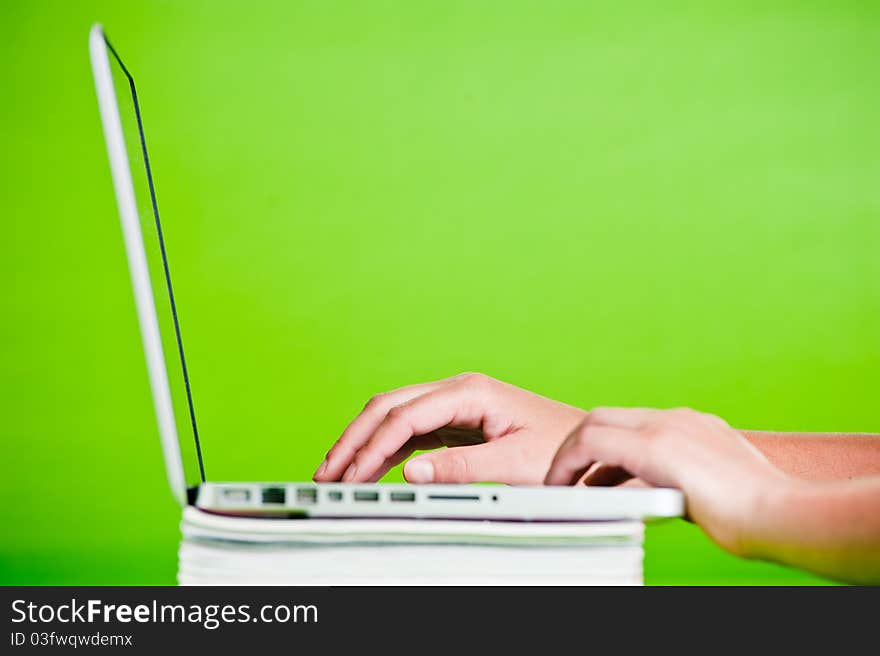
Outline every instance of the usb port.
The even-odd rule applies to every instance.
[[[233,502],[246,503],[250,501],[251,495],[250,490],[246,488],[228,488],[223,490],[223,497],[225,501]]]
[[[413,492],[396,491],[395,493],[394,491],[390,493],[390,500],[393,502],[415,502],[415,493]]]
[[[317,503],[317,490],[312,487],[305,487],[301,488],[297,488],[296,495],[297,504],[310,505]]]
[[[354,491],[354,500],[357,502],[377,502],[379,499],[379,493],[375,491]]]
[[[343,492],[336,490],[332,490],[327,493],[328,500],[336,502],[342,501],[343,497]]]
[[[286,497],[285,489],[282,487],[267,487],[262,490],[262,499],[263,503],[274,504],[284,504]]]

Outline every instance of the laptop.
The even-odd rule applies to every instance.
[[[606,488],[480,485],[433,485],[288,482],[215,482],[207,478],[190,386],[177,307],[174,297],[171,274],[144,133],[143,120],[133,77],[100,25],[92,26],[89,38],[90,56],[137,312],[168,481],[177,503],[215,513],[259,517],[324,518],[401,518],[530,521],[585,521],[665,518],[684,514],[684,496],[675,489]],[[187,414],[193,442],[180,442],[177,418]],[[155,296],[165,297],[169,304],[158,314]],[[160,315],[165,326],[165,341],[175,342],[166,357]],[[172,387],[186,400],[175,407],[172,401]],[[168,377],[169,366],[180,370],[180,376]],[[186,475],[185,459],[192,476]]]

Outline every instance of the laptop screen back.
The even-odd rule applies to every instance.
[[[186,255],[174,251],[174,218],[161,215],[159,203],[161,188],[153,176],[146,134],[147,128],[142,100],[139,96],[132,71],[113,45],[102,34],[107,50],[113,87],[119,114],[149,274],[160,336],[162,356],[164,360],[173,411],[173,422],[178,438],[186,485],[190,487],[206,479],[199,438],[192,384],[184,352],[184,331],[185,311],[181,311],[174,294],[172,260]],[[157,394],[155,382],[152,393]]]

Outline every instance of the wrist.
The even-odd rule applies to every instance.
[[[767,550],[772,550],[779,537],[785,530],[785,525],[791,522],[793,518],[799,515],[805,502],[805,491],[808,486],[804,481],[784,475],[769,479],[757,489],[752,501],[747,529],[742,535],[740,555],[746,558],[757,559],[766,559],[771,555]]]

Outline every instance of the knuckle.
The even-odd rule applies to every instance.
[[[673,420],[687,421],[695,419],[702,414],[688,407],[678,407],[670,410],[669,415]]]
[[[479,387],[485,385],[489,379],[486,375],[476,372],[466,372],[461,374],[457,377],[459,382],[465,386],[474,387]]]
[[[374,395],[368,400],[364,406],[364,411],[370,411],[375,410],[384,405],[387,394],[383,392]]]
[[[610,408],[605,406],[599,406],[590,411],[585,421],[590,422],[597,423],[601,423],[607,420],[609,414]]]
[[[717,425],[723,428],[730,428],[729,423],[724,419],[716,415],[708,413],[702,413],[704,418],[712,423]]]
[[[661,422],[650,422],[643,427],[642,434],[649,443],[665,440],[668,436],[670,432],[667,426]]]
[[[387,421],[392,422],[397,422],[403,419],[407,412],[407,407],[404,403],[393,407],[388,411],[386,417]]]

